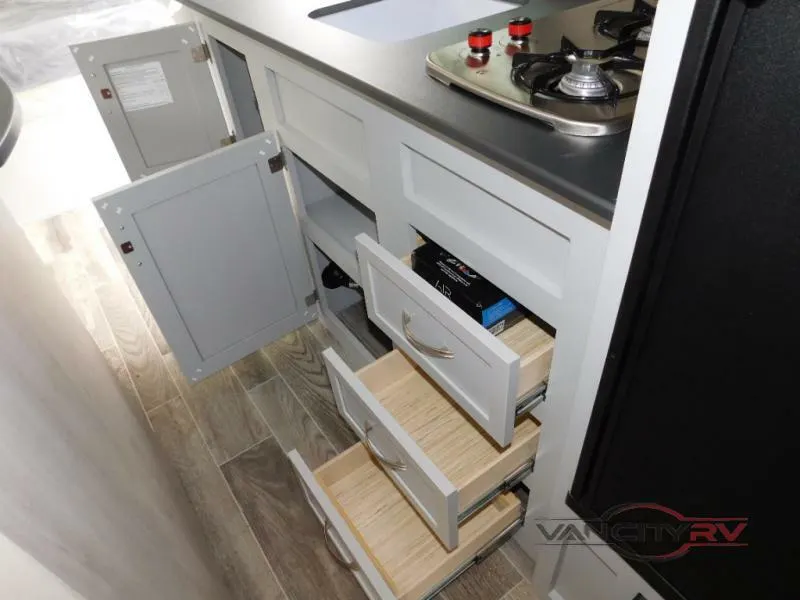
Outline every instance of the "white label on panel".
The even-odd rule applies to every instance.
[[[114,87],[125,112],[131,112],[153,108],[170,104],[174,102],[161,63],[157,61],[152,61],[144,63],[118,66],[109,68],[108,73]]]

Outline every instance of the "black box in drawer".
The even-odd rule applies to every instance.
[[[472,318],[493,333],[498,334],[524,317],[524,312],[518,304],[499,289],[458,259],[434,243],[429,241],[412,252],[412,267],[414,271],[457,305]]]

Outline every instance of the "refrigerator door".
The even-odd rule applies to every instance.
[[[796,468],[799,445],[795,425],[800,416],[796,378],[800,352],[796,339],[800,329],[800,175],[792,150],[800,147],[800,105],[796,102],[797,86],[787,84],[786,74],[800,70],[795,41],[800,33],[800,4],[787,0],[747,5],[740,2],[698,3],[693,44],[684,59],[665,137],[595,408],[568,503],[584,518],[602,517],[631,503],[647,503],[647,509],[627,513],[626,518],[645,525],[685,525],[679,538],[659,541],[647,536],[617,546],[620,553],[666,599],[774,597],[794,596],[794,564],[785,548],[787,534],[781,517],[794,509],[783,489]]]

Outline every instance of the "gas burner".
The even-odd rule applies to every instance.
[[[644,0],[635,0],[633,8],[631,12],[603,10],[598,11],[595,16],[594,25],[597,31],[608,38],[621,42],[633,39],[639,45],[649,45],[652,25],[656,10],[653,6]]]
[[[573,62],[571,71],[564,74],[558,84],[558,90],[568,95],[583,98],[608,98],[612,93],[614,83],[605,74],[599,64],[587,63],[580,61]]]
[[[518,53],[513,56],[511,77],[514,83],[530,92],[532,100],[537,95],[570,102],[613,103],[638,93],[640,74],[645,62],[633,54],[635,47],[634,39],[605,50],[580,49],[567,38],[562,36],[561,51],[545,55],[541,54]]]
[[[431,52],[426,59],[426,72],[437,80],[487,101],[541,121],[560,133],[578,136],[608,136],[630,129],[648,48],[631,39],[614,42],[594,26],[598,3],[590,3],[537,20],[522,15],[511,18],[506,28],[493,31],[478,29],[471,30],[464,40]],[[604,5],[604,9],[630,12],[632,0],[620,0]]]

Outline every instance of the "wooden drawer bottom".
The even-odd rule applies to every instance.
[[[475,558],[522,520],[523,505],[513,493],[503,494],[459,527],[460,546],[448,552],[438,539],[360,443],[314,471],[313,476],[307,471],[305,477],[313,477],[313,481],[305,481],[305,487],[314,498],[309,499],[323,523],[341,525],[336,530],[342,543],[336,546],[345,562],[350,561],[357,579],[364,584],[362,575],[378,572],[385,586],[375,585],[374,579],[365,589],[371,597],[384,599],[417,600],[428,597],[472,563]],[[391,593],[375,594],[375,588],[389,588]],[[302,460],[294,451],[290,456],[295,465]],[[343,545],[348,551],[349,557],[339,549]],[[303,470],[298,468],[299,476],[304,477]]]
[[[430,378],[403,353],[395,350],[359,371],[357,376],[380,403],[458,491],[458,514],[468,513],[475,503],[501,485],[506,477],[530,463],[536,455],[541,425],[531,415],[524,415],[516,421],[512,444],[504,448],[498,447]]]
[[[362,234],[356,237],[358,261],[369,318],[393,341],[395,348],[403,352],[417,365],[501,447],[508,447],[515,438],[515,420],[522,411],[530,411],[543,400],[553,354],[555,340],[532,319],[524,319],[498,336],[493,335],[426,280],[368,236]]]
[[[418,367],[401,352],[393,351],[356,373],[352,372],[332,348],[323,352],[339,412],[400,491],[414,507],[449,550],[460,545],[459,525],[511,487],[531,471],[538,444],[540,424],[528,414],[518,419],[512,444],[501,449]]]

